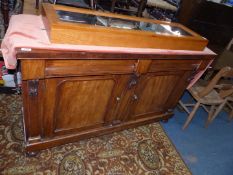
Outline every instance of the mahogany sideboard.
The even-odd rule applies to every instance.
[[[196,73],[205,69],[214,56],[213,54],[202,52],[198,54],[175,54],[175,52],[159,53],[137,53],[117,52],[111,53],[103,51],[61,51],[37,50],[33,49],[29,52],[18,49],[17,53],[17,57],[21,64],[22,78],[23,82],[22,87],[24,122],[26,149],[27,152],[35,152],[40,150],[90,137],[97,136],[161,120],[168,120],[173,114],[173,110],[182,94]]]

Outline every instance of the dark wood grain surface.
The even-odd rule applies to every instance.
[[[173,115],[172,111],[187,86],[197,72],[205,69],[208,64],[215,55],[203,52],[202,54],[186,54],[182,55],[173,53],[171,54],[154,54],[144,53],[140,54],[124,53],[109,53],[62,51],[34,50],[30,52],[18,52],[18,57],[22,68],[24,120],[26,139],[26,149],[28,152],[35,151],[75,141],[78,139],[86,138],[100,135],[161,120],[166,120]]]

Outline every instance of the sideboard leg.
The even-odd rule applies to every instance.
[[[168,120],[170,119],[163,119],[162,122],[164,123],[168,123]]]
[[[37,152],[27,151],[26,154],[27,157],[34,157],[39,153]]]

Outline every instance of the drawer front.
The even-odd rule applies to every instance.
[[[153,60],[151,64],[148,72],[168,71],[185,70],[191,70],[196,69],[200,66],[201,62],[201,60]]]
[[[64,76],[85,75],[93,75],[114,74],[118,74],[131,73],[135,71],[136,60],[48,60],[47,62],[46,60],[45,71],[45,76],[48,77]]]

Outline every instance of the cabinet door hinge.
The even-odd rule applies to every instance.
[[[29,96],[37,96],[38,95],[38,91],[39,81],[38,79],[34,80],[29,80],[28,83],[28,90],[29,92],[28,91]]]

